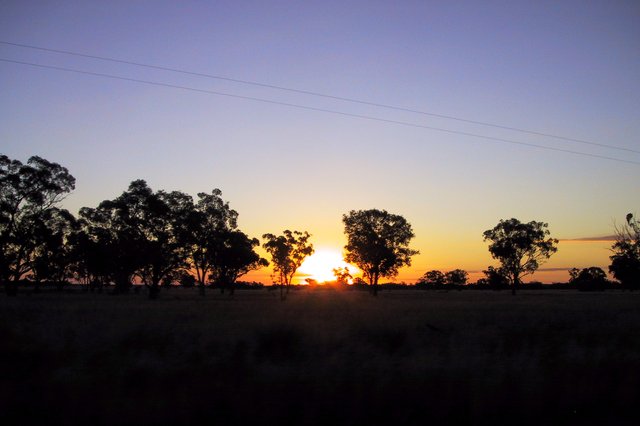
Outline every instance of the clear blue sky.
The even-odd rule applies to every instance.
[[[640,165],[619,162],[269,104],[0,62],[0,152],[23,161],[35,154],[65,165],[78,180],[77,189],[64,204],[73,211],[119,195],[134,178],[145,178],[153,189],[181,190],[193,194],[217,187],[240,214],[240,228],[253,236],[290,228],[311,231],[317,246],[342,247],[341,215],[352,209],[379,208],[403,215],[413,224],[421,254],[401,277],[410,280],[433,268],[481,269],[492,262],[480,235],[503,218],[547,221],[554,236],[565,239],[610,235],[628,212],[640,213]],[[0,1],[0,40],[158,65],[387,104],[640,150],[640,4],[636,1],[489,1],[485,2],[377,1],[262,1],[174,2]],[[45,64],[304,105],[479,134],[640,162],[640,154],[613,150],[420,115],[353,104],[222,81],[15,47],[0,44],[0,58]],[[546,266],[554,268],[608,264],[606,244],[561,244],[560,251]]]

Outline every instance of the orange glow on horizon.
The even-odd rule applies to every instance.
[[[306,258],[296,273],[296,277],[299,283],[304,283],[307,278],[315,280],[319,283],[329,282],[337,280],[332,270],[340,267],[347,268],[354,278],[362,272],[355,266],[345,262],[339,249],[323,248],[316,250],[314,254]]]
[[[415,284],[425,272],[435,269],[445,272],[458,268],[469,271],[469,283],[474,283],[485,275],[481,272],[490,265],[499,266],[498,262],[490,257],[485,243],[481,241],[470,241],[461,240],[446,244],[431,241],[431,246],[440,248],[436,251],[429,246],[416,244],[415,248],[420,250],[421,254],[412,259],[412,266],[402,268],[397,276],[381,279],[381,283],[387,282]],[[574,267],[581,268],[596,266],[600,267],[607,273],[610,262],[611,248],[612,241],[606,240],[568,240],[560,239],[558,250],[547,262],[543,263],[535,274],[526,276],[523,281],[540,281],[544,283],[565,282],[569,279],[569,269]],[[335,280],[332,270],[337,267],[347,267],[354,278],[362,276],[362,271],[356,267],[345,263],[338,244],[332,244],[331,236],[325,238],[314,254],[308,258],[298,271],[293,280],[293,284],[305,284],[305,278],[312,278],[320,283]],[[240,280],[258,281],[268,285],[272,284],[272,271],[271,267],[252,271]],[[265,252],[264,257],[268,258]]]

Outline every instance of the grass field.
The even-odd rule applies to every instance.
[[[211,293],[200,299],[196,290],[174,289],[162,293],[160,300],[148,300],[144,294],[113,296],[105,294],[46,293],[0,298],[1,375],[0,380],[0,423],[5,424],[333,424],[506,424],[640,424],[640,293],[619,292],[527,291],[513,297],[507,292],[475,291],[450,292],[420,291],[381,292],[377,299],[364,292],[299,291],[282,302],[272,291],[240,291],[232,298]]]

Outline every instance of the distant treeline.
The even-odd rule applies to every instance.
[[[270,264],[254,250],[261,242],[237,229],[238,213],[222,199],[220,190],[197,194],[197,199],[179,191],[153,191],[144,180],[134,180],[118,198],[102,201],[96,208],[82,207],[77,217],[58,206],[67,194],[75,188],[75,179],[65,167],[36,156],[30,158],[25,164],[0,154],[0,279],[7,295],[16,295],[20,286],[33,287],[37,292],[45,286],[60,289],[71,282],[89,290],[109,288],[112,293],[124,293],[145,286],[150,298],[156,298],[161,288],[176,285],[198,288],[203,296],[207,287],[231,293],[238,288],[261,288],[263,284],[240,282],[239,277]],[[311,279],[309,288],[368,289],[375,295],[379,289],[403,289],[411,286],[403,284],[378,284],[381,278],[394,278],[400,268],[411,265],[411,257],[419,253],[408,246],[414,236],[411,226],[404,217],[381,209],[351,211],[343,216],[346,237],[345,260],[361,269],[363,277],[352,277],[347,268],[334,268],[336,282],[320,286]],[[411,288],[444,290],[470,288],[499,290],[509,288],[515,293],[518,288],[542,288],[542,284],[524,284],[520,278],[532,273],[557,250],[558,240],[550,237],[547,224],[533,221],[525,224],[514,218],[502,221],[482,234],[492,256],[500,262],[500,267],[489,267],[475,284],[468,284],[468,273],[460,269],[445,272],[430,270]],[[618,287],[634,289],[640,285],[640,223],[629,213],[613,244],[610,271],[620,284],[611,283],[601,268],[572,269],[570,283],[551,285],[544,288],[576,288],[582,290],[601,290]],[[278,235],[269,233],[262,235],[264,248],[271,258],[273,284],[277,284],[282,298],[293,288],[292,279],[304,260],[315,252],[308,232],[286,230]]]
[[[511,286],[507,285],[498,287],[492,286],[481,280],[462,285],[458,284],[446,285],[434,285],[422,282],[412,283],[379,283],[379,291],[440,291],[440,292],[477,290],[484,291],[502,291],[509,290]],[[19,281],[19,287],[32,292],[47,292],[51,291],[66,292],[112,292],[116,289],[114,284],[95,286],[67,280],[61,282],[45,281],[37,283],[32,280],[25,279]],[[520,290],[569,290],[590,291],[625,290],[621,283],[611,280],[595,283],[582,283],[571,281],[565,282],[544,283],[537,281],[521,283]],[[343,284],[333,281],[314,285],[304,284],[292,284],[290,288],[292,292],[303,291],[307,292],[342,291],[352,291],[371,292],[370,284],[365,283]],[[262,282],[250,281],[236,281],[233,287],[237,290],[277,291],[280,287],[276,285],[266,285]],[[186,289],[195,288],[195,285],[185,285],[179,282],[163,284],[165,290],[182,288]],[[143,284],[132,284],[130,290],[137,294],[143,291],[148,292],[148,287]],[[206,288],[224,293],[226,288],[215,283],[205,284]]]

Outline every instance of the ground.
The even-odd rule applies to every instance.
[[[210,293],[203,299],[192,289],[173,289],[162,292],[160,300],[148,300],[144,294],[115,295],[77,292],[22,294],[14,298],[0,296],[0,342],[1,346],[0,417],[1,424],[213,424],[374,424],[471,423],[638,424],[637,402],[640,398],[640,293],[618,291],[593,293],[560,290],[524,291],[514,297],[507,292],[481,291],[384,291],[376,298],[362,291],[296,291],[285,301],[267,290],[237,291],[234,297]]]

